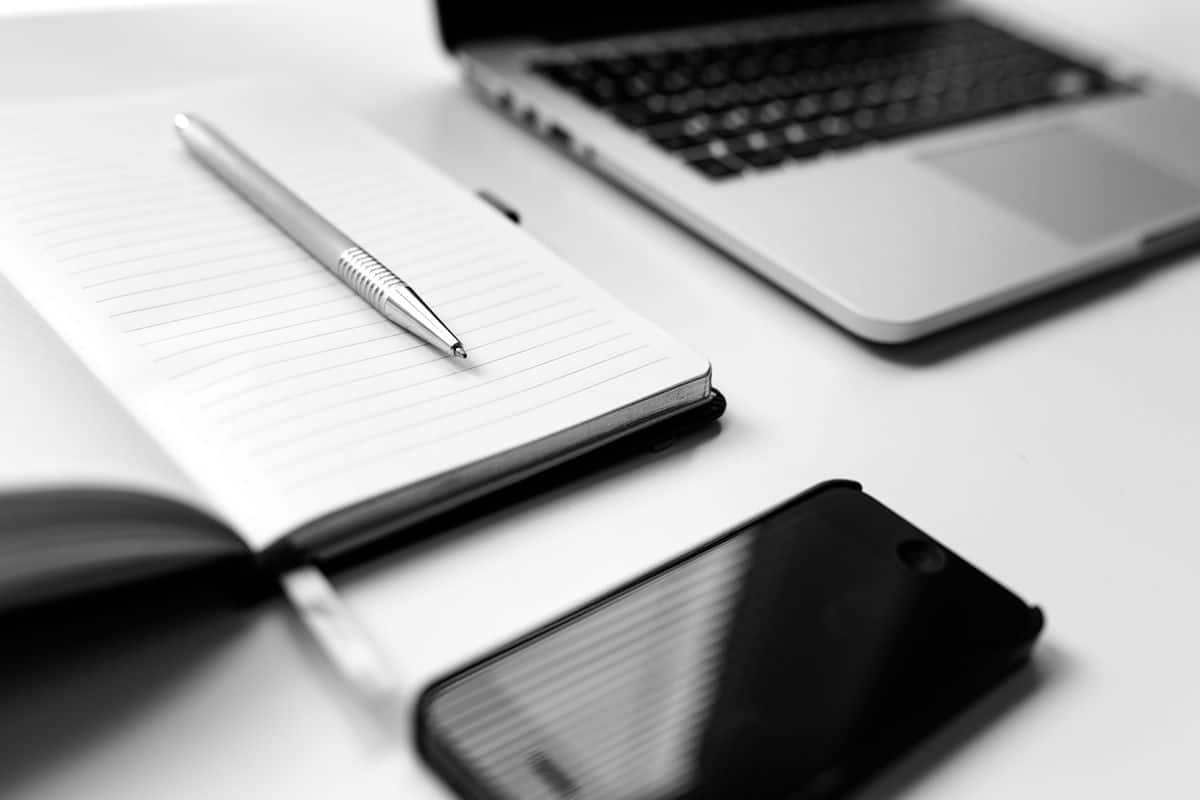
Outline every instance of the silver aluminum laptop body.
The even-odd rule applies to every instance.
[[[1194,95],[1139,68],[1011,19],[973,9],[972,14],[1064,54],[1085,56],[1123,80],[1136,81],[1140,90],[1070,104],[1045,106],[797,162],[720,181],[711,181],[585,101],[531,70],[529,64],[548,55],[606,53],[621,49],[654,48],[664,41],[722,36],[728,25],[606,40],[550,44],[525,38],[464,44],[459,50],[470,83],[482,96],[593,169],[636,194],[847,329],[869,340],[892,343],[911,340],[1067,283],[1191,241],[1200,231],[1200,103]],[[930,13],[954,13],[955,6],[940,6]],[[755,21],[732,23],[754,31]]]

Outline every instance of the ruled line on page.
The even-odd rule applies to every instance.
[[[117,194],[132,193],[135,198],[142,192],[159,193],[167,191],[173,194],[186,192],[189,196],[196,196],[197,190],[185,176],[175,175],[165,179],[160,176],[143,176],[132,179],[60,182],[23,191],[23,207],[36,214],[36,210],[44,206],[60,207],[61,200],[65,196],[73,200],[85,202],[113,197]]]
[[[45,241],[46,247],[56,247],[101,237],[160,229],[164,221],[184,218],[193,223],[199,220],[227,219],[232,221],[242,219],[238,210],[224,207],[214,208],[210,201],[173,204],[169,206],[140,208],[131,213],[127,208],[122,209],[102,215],[73,216],[68,224],[61,223],[48,228],[39,228],[34,232]],[[122,225],[126,221],[139,223],[136,227]],[[99,230],[83,233],[94,226],[101,226]],[[66,239],[58,239],[58,235],[70,233]]]
[[[296,361],[309,359],[347,348],[387,340],[408,341],[390,330],[387,334],[337,345],[320,350],[293,355],[267,362],[260,362],[253,368],[245,370],[245,374]],[[351,377],[342,375],[335,383],[305,388],[305,399],[311,399],[313,395],[328,390],[341,388],[361,381],[392,374],[412,366],[440,362],[444,356],[438,356],[408,365],[390,365],[384,371]],[[327,366],[274,377],[264,382],[251,384],[241,388],[237,394],[277,386],[282,383],[328,372],[333,368]],[[338,363],[336,369],[341,373],[350,367],[395,356],[405,352],[426,348],[425,343],[419,342],[402,347]],[[473,342],[472,348],[477,351],[494,344],[539,330],[590,313],[591,309],[585,309],[538,326],[483,342]],[[220,420],[227,421],[235,417],[243,418],[254,409],[242,408]],[[226,395],[219,399],[224,400],[237,395]],[[211,402],[203,405],[211,406]]]
[[[374,359],[396,355],[405,352],[422,348],[428,346],[423,342],[412,342],[406,337],[401,336],[394,328],[389,328],[387,334],[356,342],[336,346],[317,351],[299,353],[268,361],[258,360],[252,365],[235,372],[226,374],[213,386],[219,386],[235,378],[255,373],[280,364],[311,358],[348,347],[390,339],[407,343],[406,346],[380,354],[365,356],[354,361],[342,362],[338,366],[343,369],[348,366]],[[243,395],[247,390],[252,391],[263,388],[274,382],[269,380],[263,383],[246,384],[238,387],[236,391],[200,402],[201,407],[210,408],[236,396]],[[296,377],[303,377],[316,372],[299,374]],[[198,388],[196,392],[203,392],[204,388]],[[325,367],[318,371],[325,371]]]
[[[453,378],[464,372],[492,365],[543,347],[546,343],[536,345],[472,364],[453,373],[441,373],[427,379],[414,381],[365,394],[344,396],[337,401],[283,416],[273,415],[267,424],[248,428],[238,428],[239,435],[249,438],[282,423],[293,422],[326,412],[438,381]],[[343,390],[348,386],[386,376],[395,377],[406,370],[440,362],[442,357],[438,356],[403,366],[390,366],[384,370],[346,378],[336,382],[305,389],[305,400],[310,400],[316,395],[329,391]],[[545,324],[537,329],[526,329],[514,334],[478,344],[475,349],[482,350],[486,347],[594,313],[594,309],[586,309]],[[329,368],[320,368],[300,373],[290,374],[254,388],[264,388],[297,379],[329,372]],[[254,407],[241,409],[222,418],[222,422],[244,421],[250,415],[267,407],[267,403]],[[349,367],[398,354],[402,350],[366,357],[350,362],[342,362],[338,367],[339,372]],[[610,324],[606,321],[581,331],[585,332]],[[418,345],[404,350],[417,349]]]
[[[409,342],[408,338],[400,335],[390,324],[384,321],[387,326],[382,334],[295,355],[269,362],[261,362],[243,374],[259,371],[264,368],[294,361],[322,356],[345,349],[382,341]],[[251,385],[241,390],[239,394],[249,389],[256,390],[273,387],[288,380],[306,377],[336,369],[340,371],[349,366],[376,358],[393,357],[405,352],[428,348],[425,342],[417,342],[373,356],[369,356],[350,362],[340,362],[334,367],[324,367],[306,372],[289,374],[285,377]],[[379,320],[363,325],[331,332],[336,333],[371,327],[380,330]],[[230,379],[228,375],[223,377],[222,382]],[[404,369],[403,365],[391,369]],[[312,390],[306,389],[306,395],[310,394]],[[439,354],[436,358],[440,359],[445,357]]]
[[[473,342],[472,347],[474,351],[481,351],[496,344],[536,332],[545,331],[563,322],[574,320],[595,312],[590,308],[586,308],[504,336],[495,337],[486,341]],[[441,362],[442,355],[408,365],[390,366],[387,370],[340,380],[335,383],[306,388],[305,396],[308,400],[315,394],[386,375],[392,375],[408,367]],[[339,362],[339,370],[409,351],[425,348],[424,343],[418,343],[382,354],[367,356],[357,360]],[[360,343],[337,346],[313,353],[307,353],[264,363],[259,366],[267,367],[324,354]],[[322,368],[299,373],[292,373],[252,387],[256,388],[328,372],[330,368]],[[494,363],[497,359],[484,362],[477,362],[479,366]],[[361,342],[367,343],[389,337],[381,337]],[[459,368],[452,375],[460,374],[465,369]],[[465,329],[469,332],[481,329]]]
[[[130,273],[129,277],[146,277],[161,274],[165,271],[180,271],[193,268],[201,268],[214,263],[223,263],[233,260],[263,256],[281,256],[279,242],[273,242],[270,246],[249,250],[244,250],[217,257],[207,257],[202,259],[168,263],[148,271],[137,273]],[[110,263],[93,265],[82,271],[68,272],[73,277],[102,268],[124,267],[139,260],[118,260]],[[83,288],[91,288],[95,285],[107,283],[109,278],[95,284],[79,282]],[[298,247],[295,251],[289,251],[288,255],[298,258],[301,252]],[[121,276],[111,280],[122,279],[127,276]]]
[[[133,227],[110,227],[102,233],[75,236],[65,241],[45,241],[45,246],[57,255],[58,260],[69,261],[79,258],[88,258],[133,247],[146,246],[145,234],[163,230],[162,222],[158,220],[155,224]],[[252,230],[259,233],[262,229],[262,221],[234,215],[206,219],[189,216],[187,220],[190,229],[187,234],[174,237],[173,241],[177,243],[192,238],[216,238],[227,239],[229,234]],[[221,224],[209,224],[212,219],[219,219]],[[86,246],[86,250],[75,250]]]
[[[251,262],[239,269],[198,277],[192,277],[174,284],[159,284],[110,295],[97,291],[89,292],[95,302],[108,308],[113,316],[152,311],[190,301],[202,300],[241,290],[247,290],[285,280],[314,277],[329,277],[324,271],[310,268],[308,261],[302,258],[290,258],[261,264]],[[280,272],[277,277],[263,281],[233,285],[237,280],[269,271]],[[168,300],[178,287],[189,287],[183,292],[193,295]],[[121,301],[137,298],[134,302],[151,304],[128,309]],[[223,280],[227,285],[204,287],[200,284]],[[147,296],[156,292],[161,294],[159,298]],[[198,294],[202,289],[207,289],[207,294]],[[158,299],[163,299],[162,303],[154,303]]]
[[[492,320],[485,324],[461,329],[462,335],[467,335],[523,317],[529,314],[561,307],[568,304],[581,302],[578,297],[562,299],[530,310],[524,310],[510,317]],[[283,363],[310,358],[311,354],[304,353],[270,361],[260,362],[239,372],[224,376],[228,379],[248,374]],[[219,405],[244,393],[244,389],[239,388],[237,391],[200,401],[201,406],[209,408]],[[342,362],[341,367],[344,368],[388,357],[401,350],[369,355],[350,361]],[[383,374],[390,371],[390,367],[382,373],[374,373],[350,379],[345,383],[351,383]],[[340,382],[326,386],[306,390],[306,396],[340,385]],[[403,349],[414,349],[423,345],[417,344]],[[295,377],[306,377],[312,373],[302,373]],[[260,388],[256,385],[250,385],[251,389]]]
[[[104,144],[93,142],[94,148],[72,152],[57,149],[47,150],[36,156],[13,161],[0,161],[0,168],[10,185],[32,179],[36,188],[51,188],[55,186],[54,176],[60,175],[66,178],[65,184],[75,188],[86,188],[91,184],[86,178],[97,173],[114,174],[121,178],[133,174],[139,182],[151,179],[177,181],[190,175],[203,174],[182,151],[174,149],[151,155],[138,151],[131,151],[124,142],[111,141]],[[305,170],[307,177],[320,181],[333,193],[386,192],[390,198],[417,194],[418,190],[406,191],[404,187],[383,185],[371,175],[349,172],[338,163],[311,165]],[[171,175],[158,167],[163,164],[175,165],[188,164],[188,169],[173,170]],[[106,177],[104,185],[122,185]],[[97,155],[103,149],[103,158]]]
[[[244,267],[237,269],[185,280],[142,288],[96,298],[96,302],[105,303],[145,294],[170,290],[185,286],[191,286],[236,276],[241,276],[292,267],[303,262],[296,260],[290,259],[285,261],[271,263],[248,268]]]
[[[368,362],[373,357],[366,357],[350,361],[344,361],[299,373],[273,377],[265,382],[244,386],[243,390],[262,391],[273,387],[279,383],[334,371],[338,372],[338,379],[330,383],[306,387],[302,399],[307,400],[316,394],[329,389],[336,389],[370,378],[384,376],[395,377],[410,369],[433,364],[446,367],[445,358],[442,354],[431,354],[418,361],[403,363],[394,361],[387,370],[365,376],[352,376],[345,374],[348,367]],[[534,346],[511,352],[487,361],[482,361],[477,358],[468,367],[454,365],[447,370],[440,371],[434,378],[452,378],[499,361],[526,353],[555,342],[541,342]],[[356,395],[339,402],[337,406],[361,402],[389,394],[394,391],[421,385],[424,380],[363,395]],[[422,341],[378,355],[390,357],[413,351],[429,352],[427,347]],[[302,418],[308,414],[301,412],[285,418],[273,417],[272,424]],[[473,349],[482,352],[493,344],[515,337],[501,337],[495,342],[473,345]],[[407,342],[394,332],[390,337]],[[325,354],[319,352],[304,354],[309,356]],[[242,430],[239,435],[249,435],[250,432]]]
[[[177,380],[217,365],[226,363],[236,357],[252,355],[281,347],[293,347],[298,344],[368,327],[382,328],[387,331],[386,338],[399,338],[403,336],[395,326],[386,320],[379,319],[377,313],[373,313],[374,318],[362,323],[296,337],[291,337],[280,342],[268,342],[251,348],[247,348],[235,354],[222,356],[196,365],[171,375],[172,379]],[[373,311],[367,307],[366,311]]]
[[[458,234],[479,235],[478,228],[466,220],[456,217],[448,217],[437,208],[412,208],[381,205],[364,210],[360,208],[354,220],[354,225],[361,231],[393,227],[402,222],[406,226],[421,222],[422,233],[429,236]],[[356,205],[361,199],[356,197]]]
[[[158,226],[171,221],[188,220],[196,217],[211,218],[222,216],[234,216],[235,210],[223,207],[214,208],[211,199],[190,197],[165,204],[152,204],[128,203],[118,208],[105,207],[98,209],[89,204],[77,209],[66,209],[61,207],[54,213],[39,216],[39,221],[46,222],[66,219],[48,226],[30,227],[30,232],[39,237],[49,246],[56,244],[56,236],[88,229],[93,226],[107,226],[120,225],[128,221],[139,221],[154,220]],[[92,233],[79,235],[108,235],[112,228],[102,227],[98,234]]]
[[[115,319],[131,315],[189,304],[206,302],[214,298],[262,287],[279,287],[299,280],[309,281],[320,278],[318,274],[300,274],[288,278],[267,280],[204,295],[111,313],[110,316]],[[325,286],[329,285],[327,281],[321,281],[320,285]]]
[[[62,152],[53,160],[50,153],[0,160],[0,170],[5,174],[6,179],[18,182],[28,177],[36,177],[40,179],[58,173],[73,176],[86,172],[101,171],[124,172],[128,165],[116,159],[95,159],[94,154]]]
[[[218,346],[243,339],[269,333],[273,333],[318,322],[338,319],[349,316],[357,316],[365,318],[372,324],[389,324],[387,320],[380,319],[378,313],[363,304],[358,307],[342,312],[321,317],[310,317],[275,327],[253,330],[219,339],[209,339],[203,342],[187,347],[177,348],[162,356],[157,357],[156,361],[161,363],[205,348]]]
[[[450,307],[459,302],[480,297],[491,297],[497,290],[504,289],[542,279],[542,275],[538,273],[533,273],[502,281],[483,285],[473,285],[465,292],[460,290],[457,294],[441,297],[438,301],[439,305]]]
[[[337,439],[326,445],[290,453],[279,461],[271,462],[269,457],[281,455],[277,450],[265,453],[265,458],[271,469],[283,474],[336,452],[346,452],[351,449],[358,450],[370,445],[393,451],[397,450],[408,451],[412,443],[395,439],[397,434],[430,425],[442,425],[452,417],[491,407],[499,401],[521,396],[582,373],[647,348],[647,344],[639,344],[599,361],[589,362],[568,372],[556,373],[538,383],[524,385],[504,395],[489,396],[476,403],[463,408],[427,416],[422,419],[359,435],[354,438]],[[485,421],[484,426],[507,419],[513,414],[508,410]],[[419,408],[423,403],[414,403],[411,408]],[[648,362],[636,368],[647,366],[655,362]],[[540,402],[535,408],[543,407]],[[444,397],[455,396],[450,393]]]
[[[346,316],[357,316],[358,320],[352,324],[337,328],[316,332],[306,336],[288,338],[284,342],[265,344],[260,349],[269,349],[276,346],[290,346],[304,342],[324,338],[342,333],[369,328],[375,328],[386,331],[389,336],[399,336],[396,327],[386,319],[380,319],[379,314],[372,309],[364,306],[351,312],[322,318],[318,321],[326,321]],[[239,336],[211,342],[206,344],[219,345],[242,339],[291,329],[296,327],[307,326],[311,327],[313,320],[305,320],[298,323],[253,332]],[[198,345],[186,350],[177,351],[156,360],[162,362],[172,357],[192,352],[206,345]],[[223,358],[197,365],[193,370],[223,362]],[[314,351],[318,354],[327,351]]]
[[[172,379],[180,379],[204,370],[239,359],[249,357],[275,348],[292,346],[298,342],[326,334],[322,332],[308,337],[299,337],[288,339],[278,342],[271,341],[256,345],[248,345],[236,352],[223,354],[219,357],[211,359],[176,372],[171,375]],[[481,296],[479,292],[474,292],[467,296],[438,302],[440,308],[449,308],[454,306],[457,301],[471,299]],[[392,325],[384,320],[377,321],[390,325],[396,336],[411,337],[416,341],[421,341],[396,326]],[[509,286],[525,281],[510,281]],[[536,278],[541,276],[534,275],[527,278]],[[494,288],[507,288],[501,285]]]
[[[144,341],[144,345],[151,347],[178,339],[198,335],[225,328],[259,321],[299,311],[338,304],[357,303],[358,297],[344,297],[329,298],[293,307],[273,311],[263,314],[238,319],[171,335],[156,339],[149,339]],[[362,311],[360,305],[353,311]]]
[[[666,361],[667,356],[661,356],[570,392],[553,396],[514,412],[508,412],[422,441],[405,444],[406,453],[421,448],[445,444],[448,439],[464,436],[479,430],[508,422],[515,418],[559,403],[563,401]],[[311,485],[316,481],[357,468],[367,467],[394,458],[394,453],[385,451],[374,455],[342,462],[335,468],[322,470],[284,483],[285,491],[291,492]],[[565,375],[550,379],[530,389],[541,388],[571,375]],[[647,345],[640,345],[637,349],[644,349]]]
[[[406,404],[390,403],[386,409],[376,414],[355,416],[324,423],[320,426],[304,428],[304,436],[300,444],[308,443],[327,433],[346,433],[362,427],[371,427],[373,433],[382,434],[390,433],[389,429],[378,429],[380,421],[430,403],[453,397],[460,397],[471,391],[476,391],[542,368],[616,341],[630,335],[627,330],[603,339],[583,345],[524,367],[511,369],[495,377],[477,381],[434,396],[426,396]],[[398,386],[393,390],[362,395],[350,402],[339,401],[316,410],[322,413],[350,408],[361,408],[366,401],[387,396],[393,391],[410,390],[455,376],[451,374],[440,374],[433,377]],[[265,456],[299,442],[297,437],[285,437],[255,447],[251,452]],[[547,345],[543,342],[506,355],[497,357],[490,362],[465,368],[463,372],[530,353]],[[283,421],[293,422],[307,418],[311,414],[302,414]],[[599,323],[582,332],[591,332],[607,323]],[[497,397],[489,397],[484,404],[496,401]],[[258,428],[257,433],[269,431],[268,427]],[[255,432],[245,432],[246,438],[252,438]]]
[[[63,203],[60,196],[46,198],[39,202],[22,202],[19,210],[15,210],[12,219],[19,224],[43,223],[50,220],[67,219],[80,212],[94,209],[98,199],[102,201],[106,192],[101,191],[87,195],[66,194],[74,203]],[[122,201],[127,207],[146,202],[190,202],[198,199],[194,188],[182,183],[171,185],[169,191],[163,191],[161,187],[156,191],[122,195]],[[111,188],[107,193],[110,198],[112,194]]]
[[[250,307],[301,295],[326,290],[329,285],[322,285],[283,293],[276,293],[269,297],[214,309],[210,309],[186,316],[164,320],[124,329],[125,333],[132,333],[189,320],[210,317],[218,313]],[[335,299],[348,299],[345,297],[339,297]]]
[[[273,229],[265,228],[261,220],[252,220],[247,223],[247,229],[254,231],[250,235],[210,242],[206,244],[192,244],[182,247],[178,246],[183,239],[195,238],[190,235],[176,237],[158,236],[148,241],[143,241],[133,245],[124,245],[118,249],[127,249],[133,246],[145,247],[151,244],[171,243],[170,247],[121,257],[100,263],[91,263],[72,274],[82,274],[108,268],[159,259],[167,259],[173,256],[184,254],[194,254],[214,250],[227,249],[233,246],[254,243],[265,244],[272,241],[277,242],[276,247],[285,248],[289,251],[301,252],[300,248]],[[90,258],[96,254],[82,253],[59,259],[67,262]]]

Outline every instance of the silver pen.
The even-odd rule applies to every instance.
[[[192,114],[179,113],[173,118],[177,133],[190,152],[208,168],[387,319],[434,346],[460,358],[467,358],[467,353],[458,337],[448,328],[407,283],[256,164],[243,152],[211,126]]]

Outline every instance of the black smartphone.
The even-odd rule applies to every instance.
[[[810,798],[842,795],[1026,661],[1043,624],[1043,614],[847,481],[828,482],[629,583],[428,687],[418,705],[418,743],[424,758],[463,797],[472,800],[676,800]]]

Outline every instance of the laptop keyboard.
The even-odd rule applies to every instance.
[[[1125,89],[1098,69],[1064,57],[976,19],[961,17],[831,33],[810,33],[702,44],[570,60],[545,60],[533,65],[534,70],[608,113],[714,181],[863,145],[927,132],[1036,105],[1074,101]]]

